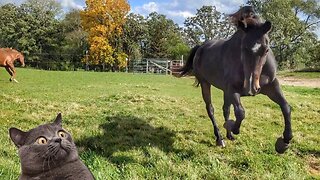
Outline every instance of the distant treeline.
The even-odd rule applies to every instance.
[[[79,68],[85,68],[89,66],[103,66],[107,70],[119,71],[125,69],[126,61],[135,59],[150,58],[157,58],[180,59],[182,55],[187,56],[191,47],[207,40],[230,37],[236,30],[229,22],[227,16],[213,6],[204,6],[198,10],[195,16],[186,19],[182,28],[164,15],[154,12],[145,17],[138,14],[128,13],[128,5],[126,0],[121,0],[122,4],[118,4],[111,10],[107,6],[100,12],[92,8],[101,6],[92,4],[89,9],[87,6],[84,10],[74,10],[63,14],[61,6],[56,0],[28,0],[19,6],[12,4],[0,4],[0,47],[12,47],[22,52],[26,57],[26,64],[32,67],[55,70],[73,70]],[[247,4],[253,5],[262,18],[271,21],[273,26],[270,34],[271,44],[280,68],[285,69],[310,68],[320,68],[320,42],[314,30],[320,25],[320,6],[317,0],[249,0]],[[93,9],[96,13],[91,13]]]

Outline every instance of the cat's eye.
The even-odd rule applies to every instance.
[[[41,145],[47,144],[47,139],[43,137],[41,137],[37,139],[37,143]]]
[[[67,138],[65,137],[67,136],[65,132],[61,131],[58,132],[59,137],[63,138]]]

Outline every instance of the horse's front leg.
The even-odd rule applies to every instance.
[[[18,83],[18,82],[15,78],[16,75],[16,71],[13,64],[12,63],[8,63],[8,66],[6,68],[9,73],[11,76],[10,81],[13,81]]]
[[[230,98],[227,93],[224,93],[224,103],[222,108],[225,121],[224,126],[226,128],[227,134],[226,132],[226,137],[230,140],[235,140],[235,139],[232,134],[231,130],[234,123],[232,120],[229,120],[230,112],[230,107],[231,105]]]
[[[281,137],[277,139],[275,146],[276,151],[279,153],[283,153],[288,149],[290,141],[293,137],[292,133],[291,124],[291,109],[289,105],[283,95],[282,91],[281,91],[279,83],[277,79],[276,79],[270,84],[265,86],[261,89],[261,93],[267,95],[269,98],[280,106],[282,113],[284,118],[285,126],[283,134],[283,138]]]
[[[238,134],[240,133],[240,128],[242,121],[245,117],[245,111],[240,101],[240,94],[238,93],[229,93],[228,96],[234,107],[234,111],[236,119],[236,121],[235,122],[231,120],[227,120],[225,124],[225,128],[226,128],[228,132],[229,130],[233,132],[231,133]]]
[[[245,117],[245,111],[241,103],[240,98],[240,94],[238,93],[233,93],[231,97],[232,97],[232,103],[234,107],[234,111],[236,119],[236,121],[232,129],[232,132],[235,134],[239,134],[240,132],[240,128],[242,121]]]
[[[206,107],[207,112],[210,119],[212,123],[214,129],[214,133],[216,137],[216,144],[219,146],[225,147],[225,144],[221,135],[219,131],[219,129],[216,123],[216,121],[214,117],[214,109],[211,103],[211,86],[209,83],[205,82],[202,82],[200,83],[202,92],[203,100],[205,101]]]

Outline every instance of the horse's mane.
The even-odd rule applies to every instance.
[[[252,6],[243,6],[245,7],[241,7],[238,11],[234,13],[229,15],[231,23],[238,28],[239,28],[239,22],[241,22],[245,24],[245,26],[250,25],[255,25],[260,24],[262,23],[262,19],[256,14]]]

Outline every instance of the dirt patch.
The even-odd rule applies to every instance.
[[[280,84],[285,85],[300,86],[316,88],[320,88],[320,78],[310,79],[305,79],[293,77],[280,77],[282,76],[278,77]]]
[[[320,176],[320,163],[319,159],[313,156],[309,157],[308,157],[307,161],[309,165],[309,172],[313,175]]]

